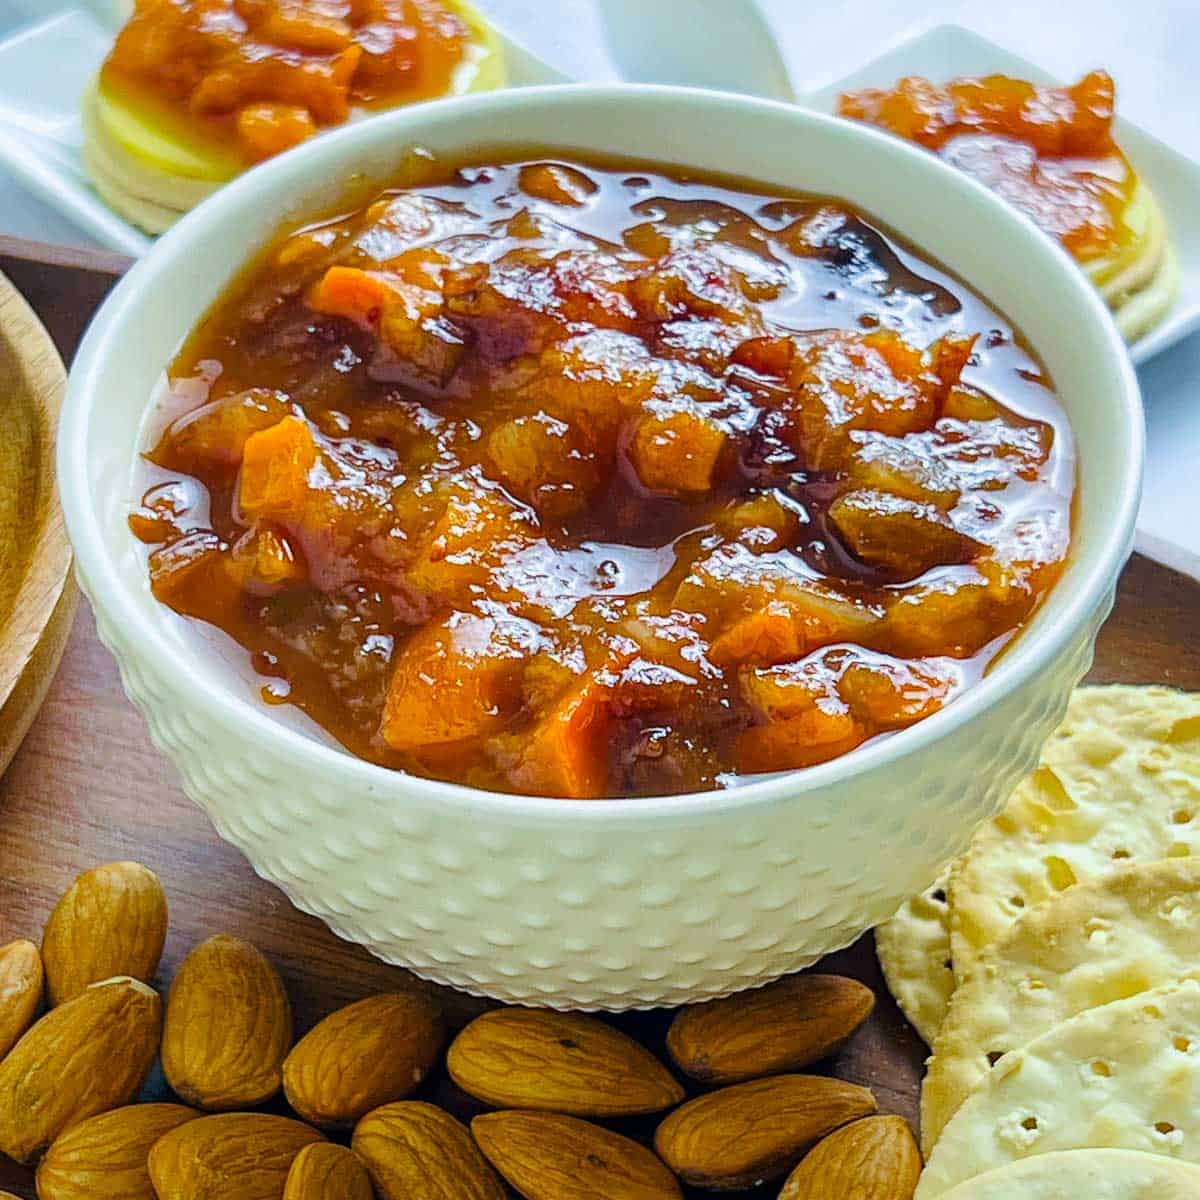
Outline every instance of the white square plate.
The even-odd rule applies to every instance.
[[[112,44],[117,5],[110,0],[97,0],[85,7],[66,7],[43,21],[18,29],[0,42],[0,164],[50,205],[106,246],[137,257],[145,253],[153,240],[110,210],[88,184],[81,161],[82,134],[80,116],[82,99]],[[566,77],[500,32],[508,63],[510,81],[514,86],[565,81]]]
[[[1115,138],[1154,193],[1163,209],[1180,267],[1180,285],[1176,302],[1165,320],[1131,346],[1131,357],[1139,364],[1200,327],[1200,164],[1168,147],[1139,128],[1117,118]],[[955,76],[1002,73],[1040,83],[1059,83],[1040,67],[968,30],[955,25],[942,25],[919,32],[894,46],[884,54],[840,79],[828,81],[798,97],[800,104],[818,111],[833,112],[841,92],[865,87],[889,87],[905,75],[922,75],[938,82]]]

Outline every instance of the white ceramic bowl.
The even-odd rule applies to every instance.
[[[851,942],[929,880],[1028,769],[1086,666],[1130,542],[1141,478],[1142,418],[1135,376],[1104,305],[1065,255],[986,190],[922,152],[874,131],[780,104],[678,88],[587,86],[513,91],[400,110],[316,140],[236,181],[180,223],[116,289],[95,321],[76,360],[62,422],[59,478],[81,579],[130,695],[146,715],[156,742],[179,766],[188,792],[260,873],[342,935],[428,978],[474,992],[532,1003],[614,1009],[691,1001],[766,982]],[[723,792],[591,803],[490,794],[384,771],[282,724],[257,702],[253,688],[153,599],[127,519],[143,414],[164,366],[194,323],[283,219],[327,204],[356,172],[384,181],[413,143],[452,156],[474,147],[556,147],[717,168],[785,187],[844,197],[962,275],[1026,332],[1054,375],[1076,435],[1081,463],[1074,548],[1067,571],[1029,628],[980,685],[920,725],[837,761]]]

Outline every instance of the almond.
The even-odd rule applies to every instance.
[[[868,1090],[837,1079],[802,1075],[782,1075],[731,1086],[692,1100],[667,1117],[656,1130],[655,1147],[665,1162],[687,1183],[710,1190],[734,1190],[786,1174],[811,1146],[840,1126],[875,1112],[875,1100]]]
[[[89,1117],[129,1103],[137,1095],[153,1063],[159,1045],[162,1025],[162,1005],[157,993],[139,981],[121,978],[95,984],[81,995],[50,1011],[30,1028],[0,1065],[0,1151],[25,1164],[47,1148],[65,1129]]]
[[[283,1062],[291,1046],[292,1026],[291,1009],[279,974],[252,944],[231,936],[217,935],[196,946],[180,966],[168,996],[162,1051],[163,1070],[171,1087],[186,1103],[214,1112],[256,1106],[271,1098],[281,1087]]]
[[[374,1200],[372,1186],[365,1166],[352,1152],[344,1147],[330,1143],[316,1143],[304,1148],[295,1159],[288,1174],[282,1200]]]
[[[509,1183],[527,1200],[681,1200],[681,1191],[673,1175],[653,1153],[637,1142],[577,1118],[540,1112],[504,1111],[481,1115],[472,1122],[471,1131],[485,1155]]]
[[[855,979],[817,974],[795,976],[756,990],[680,1010],[672,1022],[667,1039],[667,1049],[680,1069],[695,1079],[710,1083],[732,1083],[774,1074],[798,1071],[834,1053],[869,1016],[875,1003],[872,991]]]
[[[163,1135],[201,1115],[195,1110],[168,1102],[126,1106],[90,1118],[69,1128],[50,1146],[37,1171],[37,1190],[40,1200],[156,1200],[146,1160],[152,1147]]]
[[[43,991],[43,965],[38,949],[31,941],[21,939],[9,943],[0,949],[0,1060],[2,1060],[31,1025],[41,1003]]]
[[[168,918],[166,901],[159,879],[147,868],[135,862],[119,862],[100,866],[81,874],[60,898],[45,927],[42,948],[50,1004],[57,1005],[79,996],[90,984],[118,976],[127,976],[150,984],[158,968],[166,935]]]
[[[423,1102],[403,1101],[380,1107],[363,1118],[354,1131],[352,1148],[366,1165],[379,1200],[492,1200],[507,1200],[503,1185],[481,1154],[467,1128],[443,1110]]]
[[[299,1041],[283,1065],[283,1085],[289,1104],[303,1119],[322,1127],[349,1126],[373,1109],[407,1097],[420,1085],[436,1060],[446,1037],[440,1004],[432,994],[415,990],[371,997],[345,1007],[324,1019]]]
[[[315,1129],[289,1118],[259,1113],[227,1113],[202,1117],[170,1131],[155,1144],[149,1153],[149,1172],[158,1200],[281,1200],[289,1172],[298,1154],[307,1146],[323,1139]]]
[[[503,1008],[483,1014],[465,1028],[452,1043],[446,1060],[449,1072],[457,1086],[492,1106],[549,1111],[584,1117],[611,1117],[655,1113],[680,1102],[685,1092],[664,1066],[637,1042],[594,1017],[522,1008]]]
[[[780,1193],[779,1200],[828,1200],[832,1196],[848,1200],[912,1200],[922,1168],[919,1149],[907,1122],[899,1116],[885,1115],[858,1120],[831,1134],[812,1150],[789,1177]]]

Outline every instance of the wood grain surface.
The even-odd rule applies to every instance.
[[[239,853],[218,839],[203,814],[182,795],[174,768],[152,747],[142,720],[121,692],[115,665],[96,638],[90,613],[84,607],[77,618],[57,677],[23,747],[0,783],[0,942],[22,935],[37,939],[56,897],[78,872],[98,863],[123,858],[140,859],[162,876],[171,908],[171,928],[159,982],[164,985],[191,944],[217,931],[248,937],[280,967],[294,1004],[298,1032],[347,1001],[396,986],[404,973],[374,961],[364,950],[342,943],[314,919],[296,912],[274,887],[257,878]],[[1115,612],[1100,636],[1092,682],[1154,682],[1200,690],[1200,585],[1136,557],[1123,574]],[[875,989],[879,1002],[870,1021],[825,1069],[874,1089],[881,1107],[915,1120],[918,1083],[925,1050],[888,997],[880,979],[869,934],[854,947],[826,961],[825,968],[856,975]],[[78,298],[93,302],[111,282],[93,273],[30,267],[26,274],[9,259],[0,268],[27,280],[64,352],[70,353],[81,326]],[[660,1012],[628,1015],[616,1021],[660,1050],[669,1015]],[[476,1110],[442,1075],[426,1086],[430,1096],[464,1116]],[[27,1199],[35,1196],[30,1172],[0,1160],[0,1187]],[[472,998],[446,994],[453,1018],[459,1024],[482,1007]],[[165,1095],[162,1079],[154,1078],[147,1094]],[[648,1127],[635,1125],[624,1130],[642,1136]]]

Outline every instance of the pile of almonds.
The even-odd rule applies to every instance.
[[[724,1192],[786,1177],[779,1200],[910,1200],[922,1166],[904,1119],[878,1115],[871,1092],[838,1079],[798,1072],[838,1049],[871,1012],[873,993],[855,980],[826,975],[797,976],[747,994],[678,1011],[666,1044],[677,1068],[705,1089],[691,1099],[675,1076],[641,1044],[595,1017],[519,1008],[492,1009],[466,1026],[449,1044],[444,1063],[456,1087],[492,1108],[466,1125],[435,1104],[410,1099],[439,1061],[449,1035],[437,998],[421,987],[374,996],[333,1013],[293,1044],[291,1005],[277,972],[257,948],[235,937],[214,936],[193,949],[177,972],[164,1005],[152,986],[167,931],[167,904],[157,877],[138,863],[114,863],[87,872],[62,896],[47,925],[41,950],[26,940],[0,948],[0,1150],[21,1163],[36,1163],[39,1200],[505,1200],[508,1185],[527,1200],[680,1200],[681,1185]],[[661,1114],[653,1148],[595,1122]],[[159,1054],[166,1080],[181,1103],[133,1103]],[[281,1091],[295,1117],[254,1111]],[[50,1009],[36,1022],[44,990]]]

